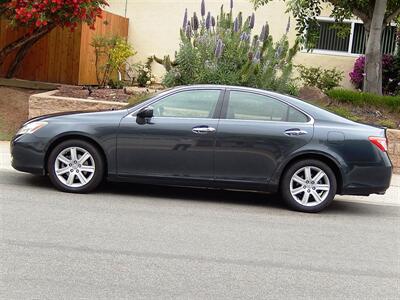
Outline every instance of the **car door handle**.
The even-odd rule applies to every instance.
[[[216,131],[216,129],[212,127],[204,126],[200,127],[194,127],[192,130],[193,133],[199,134],[203,134],[212,133]]]
[[[307,134],[307,131],[306,131],[299,129],[289,129],[285,131],[285,134],[288,136],[299,136]]]

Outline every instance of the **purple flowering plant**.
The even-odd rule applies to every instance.
[[[224,84],[248,86],[276,90],[283,92],[291,93],[292,75],[292,60],[298,49],[297,43],[290,49],[287,36],[290,26],[290,20],[286,26],[286,32],[279,41],[274,42],[270,34],[270,28],[265,19],[262,24],[258,25],[254,12],[245,18],[241,12],[234,14],[234,1],[229,1],[229,8],[227,13],[222,6],[218,15],[207,11],[207,0],[200,0],[200,12],[192,12],[184,11],[183,24],[179,49],[176,53],[176,60],[166,66],[167,73],[164,79],[164,85],[171,86],[200,83],[209,84]],[[161,63],[166,60],[155,59]]]

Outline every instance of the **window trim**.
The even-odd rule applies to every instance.
[[[304,48],[299,51],[302,53],[312,54],[327,55],[336,56],[353,57],[357,58],[358,57],[366,55],[364,54],[352,53],[352,46],[354,38],[354,32],[355,24],[363,24],[362,20],[351,18],[353,19],[344,19],[342,23],[351,24],[351,29],[349,43],[347,52],[341,51],[328,50],[318,49],[312,49]],[[335,19],[331,17],[327,16],[319,16],[315,18],[318,21],[330,22],[334,23]],[[396,26],[396,24],[392,21],[389,26]]]
[[[251,90],[244,90],[232,88],[230,89],[226,89],[224,99],[220,116],[220,120],[224,120],[244,122],[262,122],[280,124],[293,124],[312,125],[315,123],[315,119],[311,115],[300,108],[286,101],[269,94],[255,91]],[[286,121],[264,120],[255,120],[237,119],[233,119],[227,118],[227,113],[230,97],[230,92],[239,92],[253,94],[265,97],[268,97],[272,99],[280,102],[304,114],[309,120],[306,122],[296,122]]]

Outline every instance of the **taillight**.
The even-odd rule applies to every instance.
[[[386,152],[388,150],[387,139],[382,137],[369,137],[369,141],[378,147],[381,151]]]

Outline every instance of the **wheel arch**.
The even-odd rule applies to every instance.
[[[105,174],[108,174],[108,162],[107,157],[104,150],[101,146],[99,142],[92,138],[82,134],[72,133],[74,134],[68,134],[56,137],[49,144],[46,149],[44,161],[44,170],[47,174],[48,165],[48,161],[50,154],[57,145],[65,141],[74,139],[81,140],[87,142],[91,144],[99,150],[104,162],[104,170]]]
[[[337,183],[337,192],[339,195],[342,191],[343,185],[343,174],[340,166],[338,162],[333,158],[327,155],[321,153],[317,153],[312,152],[308,153],[303,153],[291,158],[287,161],[285,165],[282,169],[279,176],[279,186],[281,185],[282,179],[286,171],[290,166],[299,161],[307,159],[311,159],[318,160],[325,163],[326,164],[331,168],[335,175]]]

